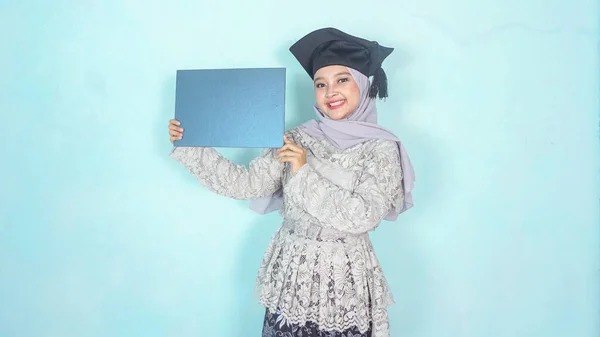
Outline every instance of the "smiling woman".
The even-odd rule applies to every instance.
[[[332,120],[339,120],[345,118],[356,109],[360,100],[360,91],[358,85],[346,67],[334,65],[321,68],[315,73],[315,96],[318,107]]]
[[[390,335],[387,308],[394,300],[367,233],[376,229],[382,220],[395,220],[398,215],[412,206],[411,192],[415,174],[402,144],[392,133],[378,126],[375,98],[387,96],[387,82],[380,64],[393,50],[331,28],[324,28],[308,34],[291,47],[291,51],[314,81],[315,109],[318,118],[286,132],[284,146],[276,150],[266,149],[262,155],[251,162],[249,168],[235,165],[212,148],[174,148],[171,155],[196,176],[201,183],[214,192],[237,199],[253,199],[252,208],[261,214],[279,210],[285,220],[270,242],[259,269],[257,288],[260,302],[266,307],[262,337],[286,336],[311,337],[319,336],[338,337],[386,337]],[[173,119],[169,125],[171,141],[182,138],[183,126]]]

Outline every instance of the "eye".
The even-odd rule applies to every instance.
[[[322,83],[317,83],[316,86],[316,88],[320,88],[324,87],[324,84]]]
[[[339,83],[343,83],[348,81],[350,79],[346,78],[342,78],[338,80]]]

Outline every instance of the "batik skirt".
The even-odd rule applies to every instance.
[[[288,323],[285,318],[281,315],[279,311],[271,314],[267,308],[264,320],[262,335],[262,337],[371,337],[371,329],[361,334],[354,326],[342,332],[336,331],[326,331],[320,330],[317,324],[310,322],[310,321],[302,325]]]

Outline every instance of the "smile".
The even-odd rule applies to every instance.
[[[344,105],[346,101],[347,100],[337,100],[339,101],[334,101],[327,104],[327,106],[331,109],[337,109]]]

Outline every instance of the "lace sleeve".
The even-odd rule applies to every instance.
[[[275,158],[274,149],[265,149],[262,154],[251,161],[248,167],[241,165],[237,165],[224,157],[214,149],[209,147],[176,147],[170,152],[170,157],[176,160],[198,179],[200,183],[210,190],[221,195],[235,199],[247,199],[260,198],[271,194],[281,187],[281,178],[284,166]]]
[[[389,141],[381,141],[375,148],[370,158],[368,158],[358,183],[353,192],[342,188],[322,176],[306,163],[289,181],[284,188],[287,197],[313,217],[317,218],[324,226],[330,226],[342,231],[354,233],[362,233],[374,229],[394,206],[396,199],[402,195],[402,172],[397,143]]]

